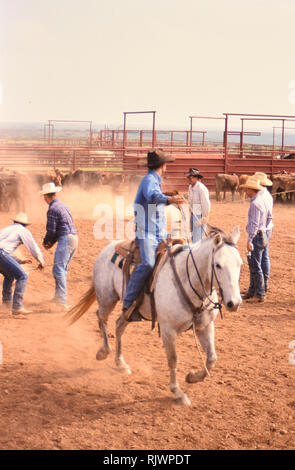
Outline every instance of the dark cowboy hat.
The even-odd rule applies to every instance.
[[[166,163],[175,161],[175,160],[174,156],[168,155],[161,149],[154,149],[149,152],[148,151],[147,157],[143,158],[138,161],[138,166],[146,166],[149,168],[153,168],[158,167]]]
[[[196,168],[190,168],[188,172],[184,173],[184,175],[188,177],[189,176],[200,178],[203,178],[203,175],[201,175],[199,170]]]

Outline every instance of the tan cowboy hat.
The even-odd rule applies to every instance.
[[[264,186],[272,186],[272,184],[273,184],[271,180],[269,180],[266,174],[261,172],[257,172],[252,176],[260,180],[260,184]]]
[[[31,224],[28,220],[27,214],[23,212],[19,212],[14,218],[11,219],[15,222],[16,222],[20,223],[24,225],[31,225]]]
[[[254,178],[254,176],[248,178],[245,184],[241,185],[240,188],[246,188],[256,190],[258,191],[263,189],[263,186],[260,185],[260,181],[258,178]]]
[[[161,149],[154,149],[147,153],[147,158],[140,158],[137,163],[138,166],[144,166],[150,168],[151,168],[162,165],[166,163],[175,161],[175,158],[170,155],[168,155]]]
[[[56,193],[62,191],[62,187],[60,186],[55,186],[55,184],[54,182],[50,182],[45,184],[42,186],[42,191],[40,191],[40,194],[44,195],[47,194]]]

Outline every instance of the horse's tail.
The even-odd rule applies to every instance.
[[[92,285],[89,289],[82,297],[79,302],[70,309],[64,316],[64,318],[69,326],[76,322],[90,307],[92,305],[96,298],[96,294],[94,286],[94,284],[92,284]]]

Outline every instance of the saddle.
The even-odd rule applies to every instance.
[[[170,255],[174,256],[178,253],[183,250],[185,240],[181,238],[169,240],[169,247],[167,241],[162,241],[159,245],[156,252],[156,261],[155,266],[147,281],[146,285],[143,289],[134,303],[128,311],[126,317],[127,320],[132,314],[134,310],[139,308],[142,303],[145,294],[150,295],[152,318],[152,329],[154,328],[156,317],[156,312],[154,298],[154,288],[159,272],[166,261],[168,257],[168,247],[170,251]],[[115,253],[111,261],[117,264],[116,260],[119,255],[121,259],[117,265],[122,269],[123,277],[123,296],[124,294],[124,285],[126,288],[131,275],[136,266],[141,265],[141,257],[139,247],[135,239],[130,241],[122,241],[115,245]]]

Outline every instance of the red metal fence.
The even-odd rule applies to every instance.
[[[140,174],[144,174],[147,169],[137,166],[138,158],[146,156],[149,149],[148,147],[115,148],[75,147],[49,146],[5,146],[0,147],[0,167],[10,168],[34,171],[43,171],[47,169],[58,168],[66,172],[77,168],[98,170],[106,172],[111,171]],[[164,182],[165,188],[172,188],[182,191],[187,190],[187,180],[183,174],[191,167],[197,167],[204,176],[204,182],[210,190],[214,190],[216,173],[222,173],[251,174],[257,171],[261,171],[271,175],[282,171],[295,172],[295,160],[284,160],[273,158],[271,152],[245,154],[241,159],[238,152],[231,152],[225,157],[222,147],[203,146],[196,148],[163,147],[165,151],[169,152],[175,156],[175,161],[167,166],[167,171]]]

